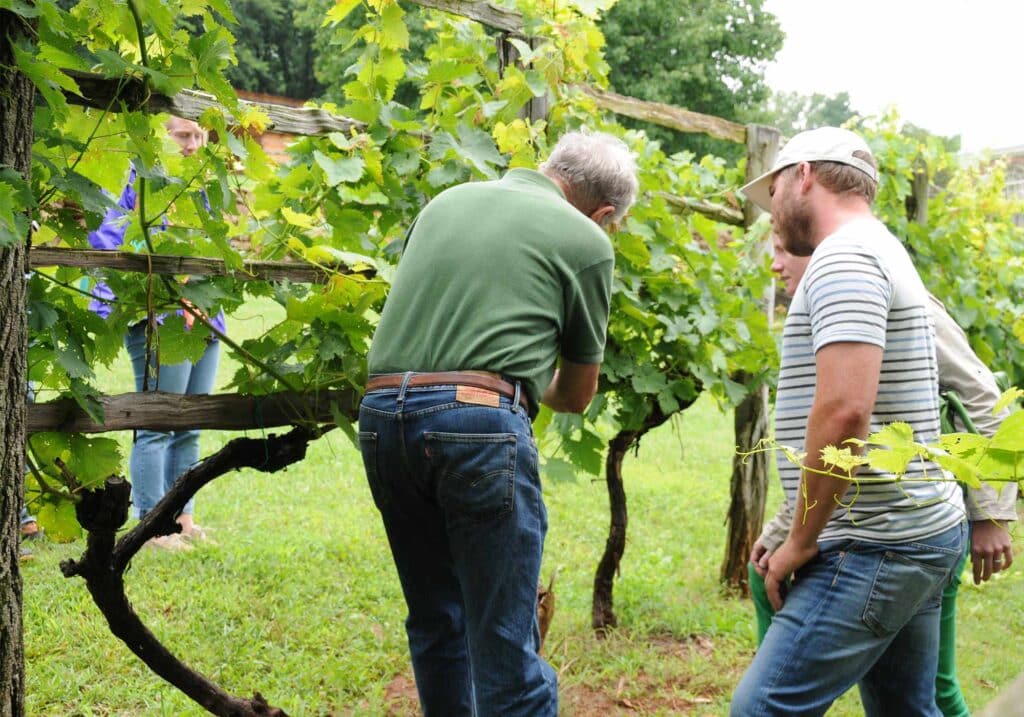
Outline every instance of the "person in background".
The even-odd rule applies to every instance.
[[[412,227],[368,355],[370,378],[360,408],[359,439],[369,485],[385,527],[408,608],[406,629],[421,706],[426,717],[554,717],[558,711],[556,672],[538,654],[537,586],[547,522],[531,420],[542,402],[557,411],[583,412],[595,394],[606,338],[614,260],[612,245],[602,228],[623,217],[638,190],[635,161],[623,142],[606,134],[575,132],[563,136],[539,171],[516,167],[496,181],[465,183],[442,192],[422,210]]]
[[[935,328],[940,390],[957,392],[973,425],[981,435],[992,436],[1008,412],[993,416],[992,409],[1001,394],[994,376],[972,350],[965,334],[934,296],[930,296],[929,311]],[[1009,568],[1013,561],[1012,538],[1007,528],[1008,522],[1016,520],[1017,484],[1009,483],[999,492],[988,484],[979,489],[966,489],[967,506],[971,529],[970,553],[975,585],[985,581],[994,574]],[[953,580],[943,593],[941,611],[938,664],[936,678],[936,703],[944,717],[964,717],[970,714],[963,696],[956,673],[956,601],[961,574],[967,558],[955,568]],[[774,613],[764,589],[764,576],[770,556],[785,539],[793,518],[788,504],[784,501],[776,516],[766,524],[752,551],[749,569],[750,586],[757,619],[758,643],[763,639]],[[777,235],[773,235],[774,258],[771,270],[779,275],[787,294],[793,297],[811,258],[796,256],[785,251]],[[967,426],[953,425],[955,431],[967,431]]]
[[[169,431],[137,430],[130,455],[130,473],[135,517],[141,518],[159,502],[181,474],[199,460],[199,430]],[[137,391],[153,390],[190,395],[209,394],[213,388],[219,359],[220,343],[215,336],[210,339],[202,356],[198,360],[171,364],[158,363],[153,351],[147,373],[146,356],[147,321],[143,319],[129,325],[125,338],[125,344],[132,364]],[[100,227],[89,235],[89,242],[95,249],[116,250],[123,245],[130,213],[136,209],[136,170],[133,166],[117,204],[108,211]],[[206,531],[194,522],[194,501],[189,501],[177,519],[182,532],[152,539],[149,544],[164,549],[188,549],[193,541],[206,539]],[[206,132],[196,122],[171,116],[165,125],[168,133],[185,157],[194,154],[206,141]],[[100,282],[94,287],[91,308],[104,318],[109,316],[116,298],[108,286]],[[190,328],[193,318],[189,312],[179,311],[176,315],[156,317],[159,325],[169,321],[182,321]],[[225,322],[222,311],[210,322],[217,331],[225,334]]]
[[[23,561],[33,559],[33,553],[23,545],[27,541],[34,541],[43,537],[44,531],[39,525],[35,516],[29,514],[27,505],[23,504],[20,515],[20,533],[19,558]],[[26,394],[28,403],[34,402],[35,396],[33,384],[29,382]],[[33,231],[38,230],[38,225],[33,221]],[[27,496],[22,495],[23,503],[27,503]],[[26,465],[26,474],[28,467]]]
[[[742,191],[769,214],[785,250],[801,256],[813,255],[786,316],[774,421],[777,440],[805,455],[804,466],[791,465],[780,455],[779,475],[794,517],[786,538],[768,559],[764,586],[776,614],[755,657],[732,695],[731,715],[821,715],[855,683],[868,715],[936,715],[935,684],[941,596],[964,552],[967,538],[963,493],[955,482],[931,479],[943,472],[934,462],[913,458],[900,475],[864,466],[852,479],[833,476],[821,456],[824,447],[867,436],[894,421],[906,421],[917,441],[935,442],[940,434],[938,371],[926,290],[904,246],[874,217],[871,206],[878,188],[878,167],[865,141],[849,130],[827,127],[799,133],[782,148],[772,168]]]
[[[34,516],[30,515],[25,507],[23,507],[20,516],[20,536],[22,542],[35,540],[42,536],[43,532],[39,526]],[[34,554],[22,544],[19,548],[19,559],[23,561],[31,559]]]

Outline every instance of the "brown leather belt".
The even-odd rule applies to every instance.
[[[409,388],[447,385],[471,387],[491,391],[511,399],[515,397],[516,390],[514,385],[497,374],[483,371],[447,371],[443,372],[433,372],[413,373],[407,384]],[[400,388],[405,377],[402,373],[375,375],[368,380],[366,392],[383,389]],[[520,391],[519,400],[524,409],[530,411],[526,394]]]

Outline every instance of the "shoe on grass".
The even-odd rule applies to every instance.
[[[216,543],[209,535],[207,530],[197,524],[193,524],[190,529],[184,530],[180,533],[181,537],[188,543],[195,543],[206,542],[212,545],[216,545]]]
[[[194,547],[179,534],[172,534],[163,536],[157,536],[146,541],[145,546],[151,548],[170,551],[185,551],[192,550]]]

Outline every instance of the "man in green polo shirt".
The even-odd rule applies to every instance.
[[[444,191],[425,207],[412,227],[369,354],[370,381],[360,409],[360,441],[369,483],[384,522],[409,611],[406,626],[421,705],[427,716],[491,715],[541,717],[557,715],[556,673],[537,654],[536,588],[547,524],[530,421],[542,402],[557,411],[582,412],[593,398],[604,349],[614,260],[612,246],[602,227],[621,219],[636,197],[636,162],[622,141],[604,134],[575,132],[563,136],[539,171],[512,169],[499,181],[467,183]]]

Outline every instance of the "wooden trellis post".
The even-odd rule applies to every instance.
[[[723,582],[741,588],[745,595],[749,593],[747,578],[747,563],[752,548],[762,529],[768,484],[770,453],[758,453],[748,457],[734,456],[731,483],[731,500],[727,520],[726,552],[720,575]],[[737,452],[749,452],[762,438],[769,436],[769,390],[767,385],[760,385],[735,408],[734,427]],[[748,182],[769,169],[778,152],[781,134],[776,129],[758,125],[748,125],[746,134],[748,158],[746,173]],[[750,227],[761,212],[751,201],[745,204],[745,226]],[[769,289],[764,298],[765,307],[770,319],[774,311],[774,291]],[[751,380],[750,375],[740,374],[736,380],[745,383]],[[761,252],[770,251],[770,239],[762,244]]]
[[[502,74],[505,67],[519,64],[520,56],[517,49],[510,40],[514,36],[507,33],[503,33],[497,37],[497,51]],[[550,103],[548,94],[531,99],[519,112],[520,117],[535,122],[546,118]],[[537,41],[530,38],[523,40],[533,49]]]

